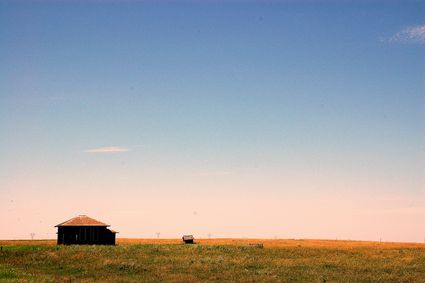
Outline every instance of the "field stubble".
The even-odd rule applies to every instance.
[[[118,239],[118,246],[56,246],[54,240],[31,241],[0,241],[2,248],[0,252],[0,281],[7,282],[124,282],[279,282],[425,282],[425,245],[421,244],[347,241],[300,240],[230,239],[200,239],[196,245],[182,245],[178,239]],[[248,244],[263,243],[264,249]]]

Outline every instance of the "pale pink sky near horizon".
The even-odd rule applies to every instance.
[[[178,238],[183,234],[193,234],[199,238],[207,238],[209,233],[214,237],[288,238],[345,239],[357,240],[422,242],[425,240],[422,222],[425,218],[423,195],[411,196],[368,194],[366,188],[362,196],[348,191],[337,196],[326,195],[325,190],[318,191],[314,194],[296,193],[282,193],[277,190],[265,190],[263,194],[256,191],[258,176],[251,177],[244,185],[244,190],[229,190],[237,182],[228,175],[200,176],[197,183],[191,178],[170,184],[158,181],[161,186],[151,190],[139,191],[136,184],[133,188],[126,182],[126,190],[119,189],[118,183],[104,184],[100,185],[95,181],[75,194],[70,193],[75,186],[72,181],[61,186],[52,183],[50,188],[40,188],[36,189],[37,185],[25,184],[26,192],[16,190],[11,199],[0,199],[2,225],[8,229],[0,229],[0,239],[29,239],[31,231],[35,233],[35,239],[55,238],[56,229],[52,226],[78,215],[84,214],[110,224],[112,229],[119,231],[118,237],[143,238],[154,238],[157,232],[161,232],[161,238]],[[197,189],[204,178],[204,190]],[[170,191],[165,187],[173,185],[175,190]],[[61,187],[62,191],[54,189]]]

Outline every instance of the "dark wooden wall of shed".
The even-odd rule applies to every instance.
[[[58,227],[58,233],[57,244],[64,244],[66,245],[75,244],[84,245],[82,244],[92,245],[96,244],[103,245],[115,245],[115,234],[105,227],[89,226],[66,226],[62,227]]]

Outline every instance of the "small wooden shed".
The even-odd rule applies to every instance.
[[[54,227],[58,227],[57,238],[57,244],[63,244],[67,245],[71,244],[88,245],[115,245],[116,235],[118,232],[108,229],[109,225],[89,217],[85,215],[80,215],[78,216],[59,224]]]
[[[183,242],[186,244],[193,244],[194,242],[194,236],[192,235],[184,235],[182,238]]]

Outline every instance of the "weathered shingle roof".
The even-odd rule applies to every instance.
[[[73,218],[57,225],[54,227],[69,226],[104,226],[106,227],[111,225],[109,225],[89,217],[85,215],[80,215],[78,216]]]

